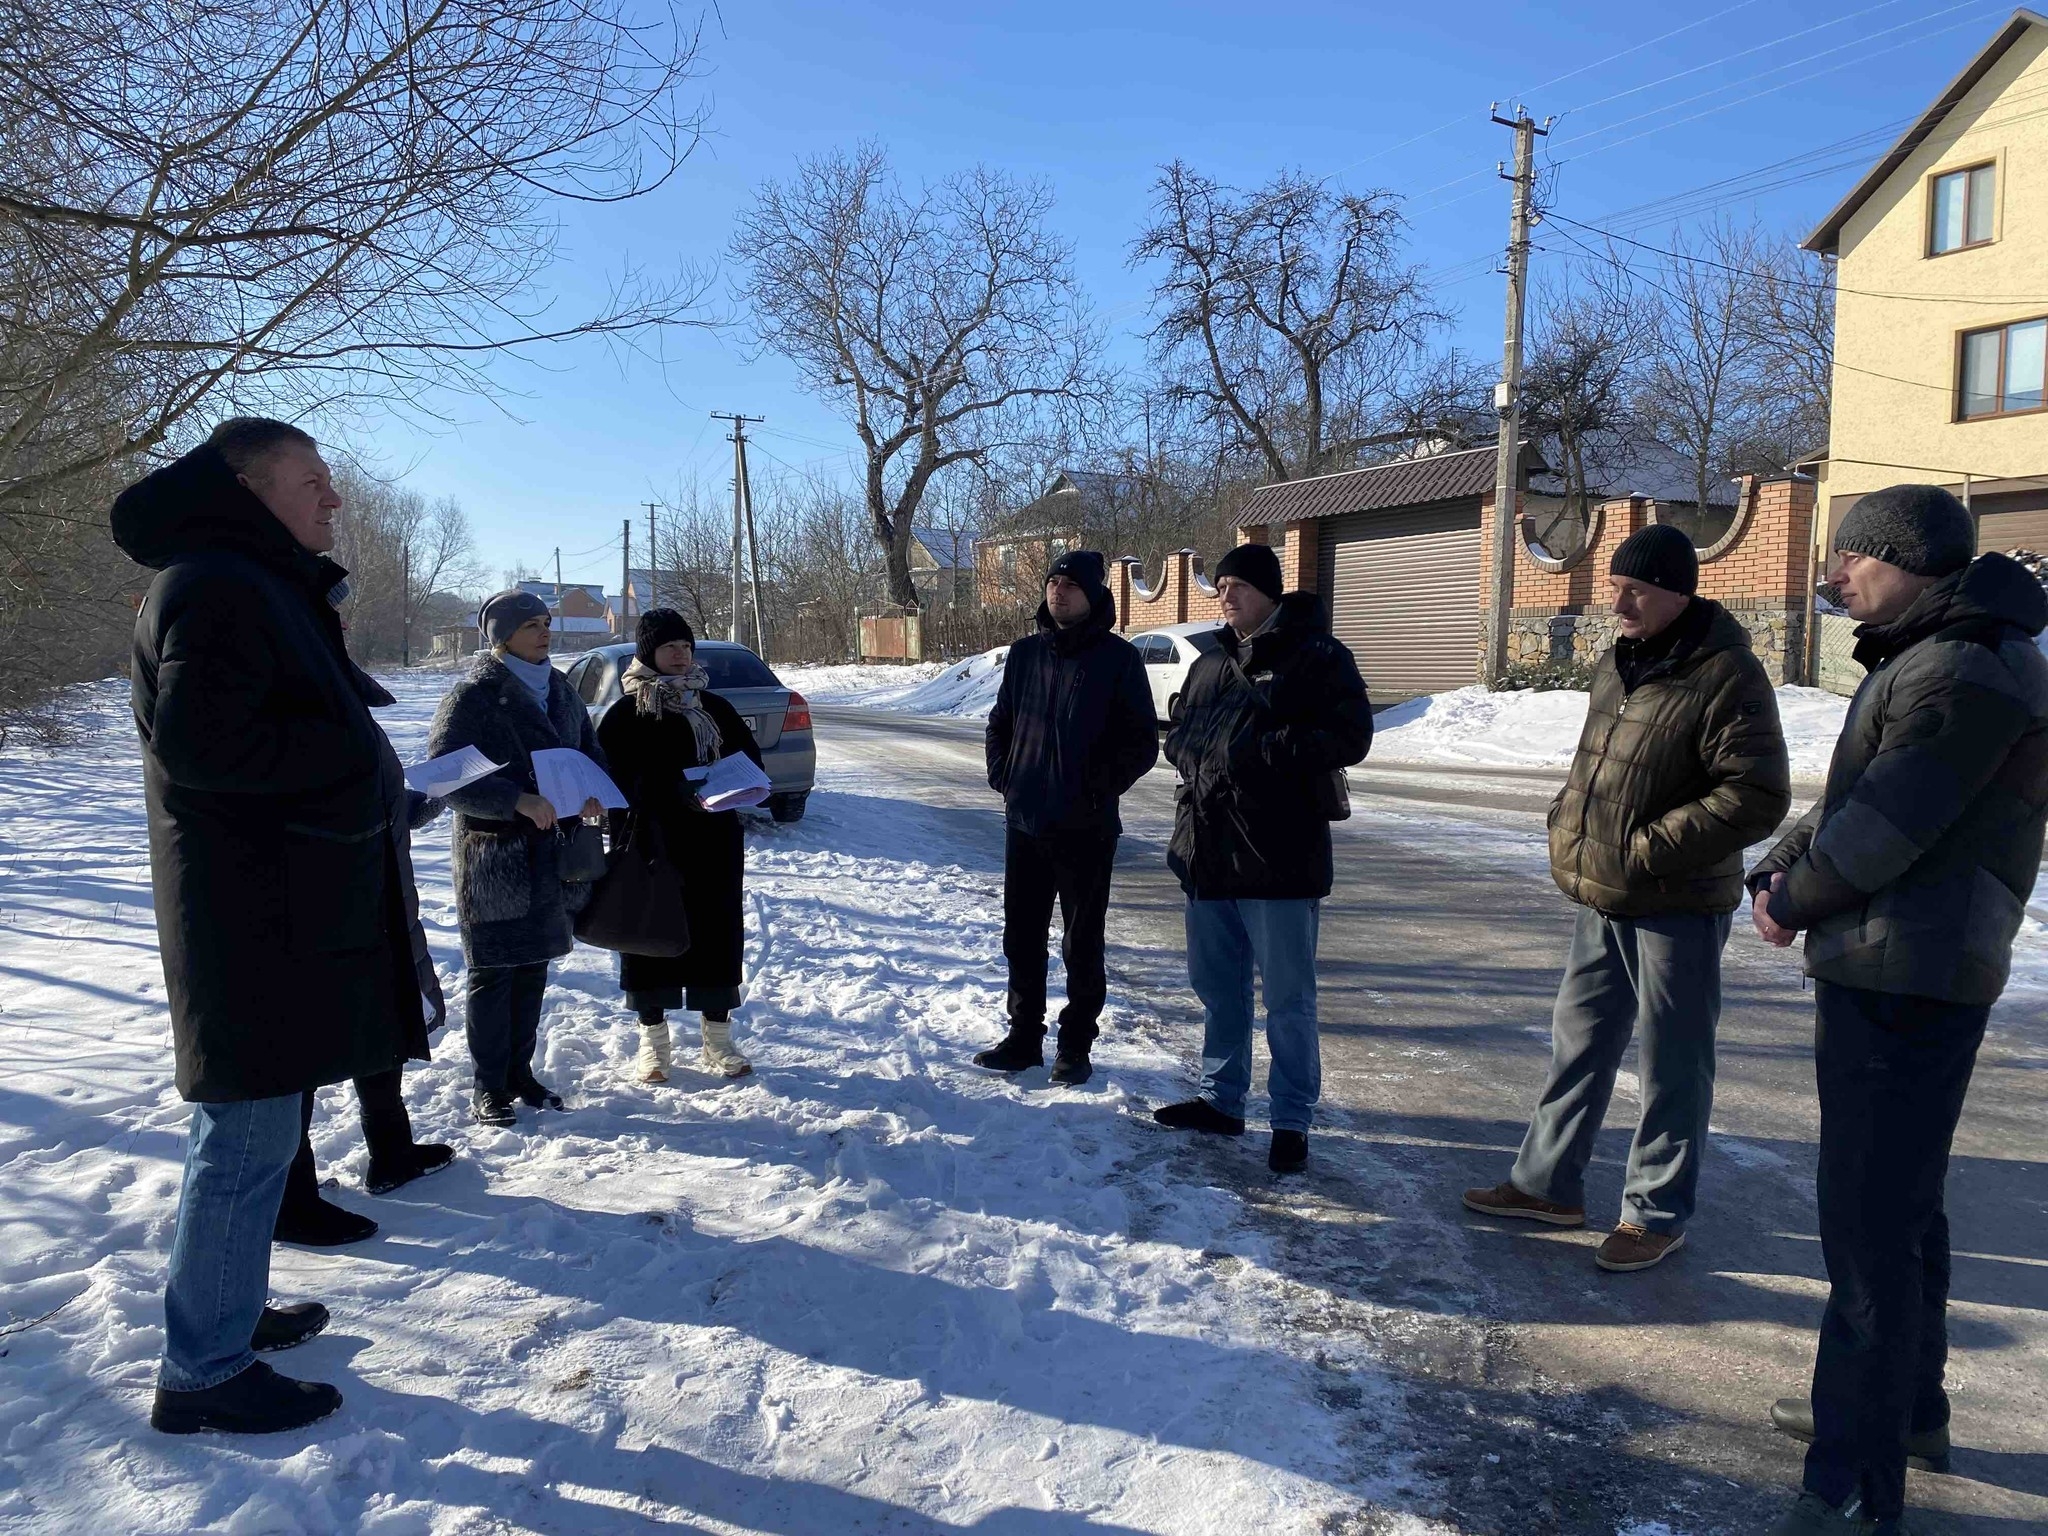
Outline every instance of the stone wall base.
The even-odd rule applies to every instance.
[[[1521,609],[1510,613],[1507,654],[1510,667],[1591,666],[1612,646],[1617,636],[1616,619],[1604,609],[1592,612]],[[1749,631],[1753,649],[1775,685],[1800,681],[1805,653],[1805,613],[1802,607],[1736,603],[1722,605]],[[1490,618],[1483,615],[1480,654],[1486,654]]]

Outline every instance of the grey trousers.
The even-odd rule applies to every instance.
[[[1721,1004],[1720,957],[1733,925],[1731,914],[1617,919],[1581,906],[1553,1015],[1553,1064],[1509,1179],[1526,1195],[1570,1206],[1585,1205],[1584,1176],[1630,1037],[1640,1031],[1641,1116],[1627,1162],[1621,1219],[1658,1233],[1681,1233],[1694,1212],[1700,1162],[1707,1136],[1715,1075],[1714,1039]]]

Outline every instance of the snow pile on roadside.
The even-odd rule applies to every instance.
[[[1584,724],[1589,695],[1573,690],[1492,692],[1478,685],[1419,698],[1378,713],[1371,761],[1509,766],[1564,769],[1571,763]],[[1819,689],[1789,686],[1776,690],[1795,779],[1814,780],[1825,776],[1849,701]]]
[[[810,703],[888,707],[891,701],[911,692],[946,669],[943,663],[921,664],[851,664],[777,667],[775,672],[784,685],[802,694]]]
[[[727,1531],[1220,1531],[1334,1529],[1405,1477],[1401,1395],[1369,1367],[1344,1377],[1366,1406],[1330,1407],[1316,1340],[1277,1326],[1287,1286],[1227,1190],[1168,1177],[1173,1144],[1141,1111],[1183,1085],[1157,1021],[1113,998],[1095,1083],[1075,1091],[983,1073],[966,1062],[1002,1016],[1000,828],[906,801],[887,775],[829,766],[803,824],[749,824],[748,1000],[737,1029],[758,1073],[733,1083],[686,1070],[661,1090],[626,1082],[635,1036],[604,955],[581,949],[552,973],[539,1068],[572,1108],[495,1131],[466,1123],[467,1069],[458,1027],[405,1079],[417,1133],[460,1145],[451,1169],[382,1201],[360,1196],[364,1154],[347,1090],[323,1094],[314,1145],[349,1203],[384,1223],[376,1240],[341,1253],[278,1249],[274,1293],[328,1301],[335,1326],[279,1363],[288,1373],[339,1382],[348,1404],[317,1430],[263,1440],[157,1437],[146,1428],[186,1112],[172,1091],[133,732],[111,729],[89,747],[50,757],[0,753],[15,812],[0,827],[0,1049],[11,1067],[0,1105],[0,1322],[46,1318],[5,1338],[0,1399],[0,1525],[38,1530],[290,1532],[356,1530],[387,1536],[670,1527]],[[450,995],[461,981],[443,820],[416,839],[423,914]],[[383,719],[402,757],[417,758],[443,679],[404,676]],[[1352,1439],[1361,1412],[1380,1423],[1383,1444]]]

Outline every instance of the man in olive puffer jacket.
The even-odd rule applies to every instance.
[[[1822,800],[1752,872],[1757,931],[1779,946],[1806,930],[1806,970],[1816,981],[1815,1065],[1821,1112],[1817,1185],[1820,1243],[1830,1283],[1809,1398],[1780,1400],[1771,1413],[1780,1430],[1810,1442],[1802,1494],[1773,1536],[1887,1536],[1901,1528],[1908,1456],[1938,1463],[1948,1454],[1945,1311],[1951,1260],[1943,1193],[1949,1153],[1988,1016],[2007,980],[2012,944],[2039,872],[2048,813],[2048,662],[2034,640],[2048,624],[2048,594],[2020,564],[1995,552],[1973,558],[1978,533],[1969,510],[1940,486],[1898,485],[1864,496],[1836,529],[1831,577],[1858,626],[1855,656],[1869,671],[1849,708]]]
[[[1553,878],[1580,910],[1554,1014],[1552,1067],[1508,1181],[1463,1196],[1472,1211],[1576,1227],[1584,1224],[1584,1176],[1629,1038],[1640,1029],[1641,1116],[1627,1166],[1621,1221],[1595,1255],[1602,1269],[1647,1269],[1681,1244],[1692,1211],[1712,1100],[1722,952],[1743,893],[1742,851],[1776,829],[1790,806],[1789,769],[1771,682],[1750,648],[1746,631],[1716,603],[1696,596],[1697,557],[1690,539],[1677,528],[1653,523],[1628,537],[1612,556],[1609,579],[1621,638],[1597,665],[1585,727],[1567,782],[1549,817]]]

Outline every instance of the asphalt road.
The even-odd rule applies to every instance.
[[[1572,917],[1541,862],[1542,817],[1559,778],[1547,773],[1369,767],[1354,777],[1354,819],[1337,826],[1337,886],[1324,911],[1320,964],[1325,1086],[1309,1176],[1281,1181],[1265,1172],[1263,1132],[1232,1142],[1164,1133],[1132,1175],[1153,1189],[1187,1178],[1236,1188],[1274,1239],[1293,1287],[1291,1324],[1327,1340],[1327,1403],[1347,1415],[1361,1479],[1384,1485],[1390,1505],[1446,1519],[1465,1532],[1697,1535],[1764,1531],[1797,1486],[1800,1448],[1768,1429],[1768,1402],[1805,1388],[1825,1287],[1815,1225],[1811,1005],[1793,957],[1760,944],[1741,921],[1726,953],[1715,1128],[1687,1247],[1653,1271],[1616,1277],[1596,1270],[1590,1254],[1614,1215],[1635,1103],[1631,1052],[1590,1179],[1588,1231],[1562,1232],[1466,1216],[1458,1192],[1505,1177],[1548,1060],[1548,1020]],[[1950,1475],[1912,1474],[1909,1495],[1928,1534],[2048,1532],[2048,1115],[2048,1020],[2037,996],[2002,1003],[1980,1058],[1947,1186],[1956,1253],[1951,1321],[1956,1453]],[[1155,1010],[1194,1073],[1200,1018],[1185,985],[1178,887],[1163,868],[1173,781],[1163,766],[1128,796],[1109,935],[1112,989]],[[979,724],[814,706],[822,760],[886,764],[908,799],[983,816],[953,820],[978,855],[1000,860],[1002,822],[982,777]],[[1369,1514],[1347,1530],[1393,1530],[1392,1522]]]

